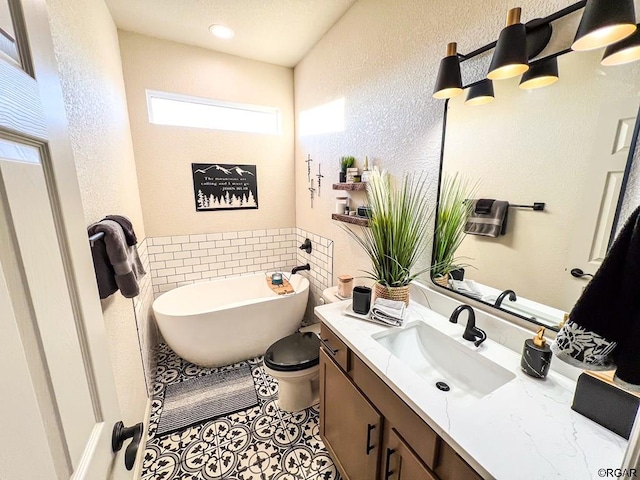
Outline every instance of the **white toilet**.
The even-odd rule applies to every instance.
[[[316,323],[306,327],[301,328],[299,333],[295,333],[279,340],[270,346],[264,356],[264,370],[279,382],[279,394],[278,403],[281,410],[292,412],[304,410],[318,402],[319,394],[319,348],[320,324]],[[331,287],[324,290],[322,295],[323,303],[332,303],[340,300],[335,294],[338,287]]]
[[[279,389],[278,405],[281,410],[292,412],[301,411],[317,403],[319,390],[319,351],[320,343],[317,335],[310,332],[304,333],[295,333],[279,340],[268,348],[264,357],[264,370],[278,381]]]

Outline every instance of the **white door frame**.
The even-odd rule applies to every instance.
[[[49,370],[59,360],[48,354],[39,339],[41,334],[38,324],[29,320],[16,292],[29,292],[30,285],[20,283],[14,274],[24,268],[20,258],[7,259],[9,271],[0,266],[0,301],[8,300],[10,292],[14,291],[13,299],[1,308],[2,324],[13,321],[13,327],[7,326],[7,337],[2,340],[18,341],[2,351],[11,352],[11,357],[4,360],[9,366],[28,373],[16,387],[24,392],[26,401],[35,405],[33,420],[38,420],[45,435],[39,437],[37,426],[27,438],[35,436],[43,445],[21,444],[22,449],[46,448],[32,457],[34,467],[39,469],[39,476],[21,478],[68,478],[89,480],[108,479],[131,479],[134,473],[125,471],[122,454],[114,455],[111,450],[111,434],[114,424],[122,418],[116,391],[105,328],[88,241],[80,191],[69,136],[64,102],[53,47],[46,4],[45,0],[9,0],[13,10],[16,36],[26,72],[0,57],[0,136],[8,141],[35,147],[39,150],[55,227],[52,241],[58,244],[63,267],[62,284],[68,288],[71,315],[64,321],[65,332],[72,332],[72,342],[81,354],[76,357],[81,378],[71,378],[66,383],[72,387],[65,394],[65,403],[72,399],[73,381],[81,382],[88,389],[93,429],[87,430],[88,437],[73,438],[77,457],[71,459],[63,442],[70,439],[73,432],[65,431],[64,414],[58,408],[54,385]],[[20,430],[13,430],[4,440],[20,445]],[[5,247],[16,240],[9,238],[12,232],[5,232]],[[6,224],[11,224],[11,219],[5,211]],[[7,463],[15,465],[17,456]],[[89,404],[83,403],[84,413]]]

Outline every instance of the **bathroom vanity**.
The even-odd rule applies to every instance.
[[[344,478],[351,480],[450,479],[461,480],[486,478],[509,479],[528,479],[555,478],[564,480],[598,478],[599,468],[619,468],[628,442],[570,409],[576,381],[559,373],[554,366],[545,381],[529,377],[520,371],[520,353],[492,340],[493,326],[488,328],[489,339],[479,348],[462,339],[463,326],[449,323],[446,317],[412,301],[408,317],[403,328],[387,327],[342,315],[349,301],[316,307],[315,312],[321,321],[320,384],[321,436]],[[481,329],[489,321],[486,314],[478,311]]]

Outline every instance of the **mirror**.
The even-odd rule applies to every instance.
[[[559,81],[542,89],[524,90],[519,88],[519,77],[494,82],[495,102],[480,106],[465,105],[465,94],[449,100],[447,104],[441,169],[444,176],[458,174],[479,185],[473,199],[495,199],[521,205],[546,204],[543,211],[510,206],[508,213],[505,234],[495,238],[468,234],[455,252],[456,262],[464,266],[464,284],[449,280],[447,287],[493,306],[502,291],[512,289],[518,300],[511,301],[506,297],[499,307],[505,311],[556,330],[566,312],[570,311],[590,278],[571,276],[571,269],[579,269],[588,274],[595,273],[605,254],[612,238],[624,188],[632,163],[640,95],[640,62],[613,67],[601,67],[602,50],[588,52],[569,52],[558,57]]]
[[[9,0],[0,0],[0,57],[4,54],[9,60],[19,64],[19,54],[16,41],[16,37],[12,21],[12,16],[11,7],[9,4]]]

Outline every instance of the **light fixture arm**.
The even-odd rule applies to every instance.
[[[543,18],[530,21],[525,24],[527,31],[529,31],[542,25],[549,24],[572,13],[584,8],[586,5],[586,0],[582,0]],[[497,44],[497,40],[496,40],[468,53],[456,53],[461,62],[469,60],[490,50],[495,48]]]

